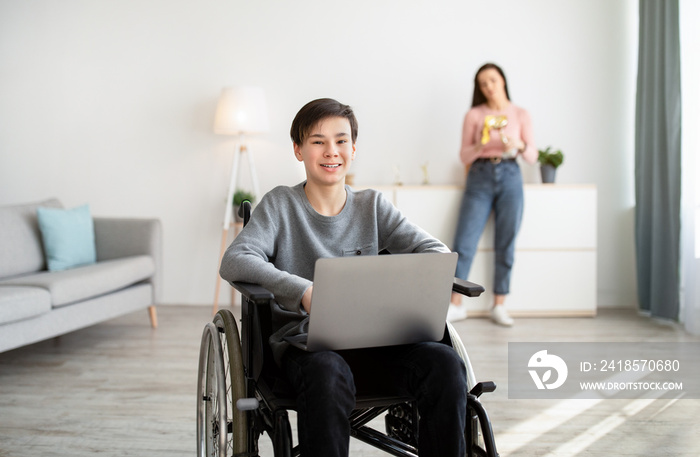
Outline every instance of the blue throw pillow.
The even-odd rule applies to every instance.
[[[93,221],[88,204],[72,209],[61,209],[42,207],[37,208],[38,223],[42,236],[49,271],[57,271],[94,263],[96,262],[95,238]]]

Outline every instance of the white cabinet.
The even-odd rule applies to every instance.
[[[511,293],[505,302],[512,316],[591,316],[596,314],[597,286],[597,188],[593,185],[555,185],[532,184],[525,186],[525,206],[522,224],[516,244],[515,262],[511,282]],[[409,219],[452,247],[463,189],[458,186],[377,186]],[[468,279],[484,286],[486,291],[480,298],[465,300],[471,316],[486,315],[493,301],[492,289],[494,268],[493,233],[493,218],[491,218],[479,242],[477,254]]]

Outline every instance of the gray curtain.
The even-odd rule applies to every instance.
[[[636,198],[635,235],[639,305],[642,310],[650,312],[653,316],[678,320],[679,314],[680,201],[681,197],[681,101],[680,68],[679,0],[639,0],[639,55],[636,106],[635,149],[635,187]]]

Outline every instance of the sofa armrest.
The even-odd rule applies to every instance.
[[[137,255],[148,255],[153,258],[155,266],[155,272],[150,281],[153,286],[154,304],[159,303],[162,289],[162,229],[160,220],[153,219],[93,217],[94,223],[97,260],[101,261]]]

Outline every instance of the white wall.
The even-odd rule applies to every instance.
[[[429,1],[280,1],[73,0],[0,1],[0,204],[26,202],[57,195],[68,207],[88,202],[95,214],[162,218],[165,232],[165,303],[208,303],[213,300],[223,209],[234,139],[212,134],[213,113],[220,88],[233,84],[255,84],[266,88],[272,132],[252,141],[263,192],[278,184],[293,184],[303,179],[303,169],[293,158],[288,132],[292,116],[308,100],[329,95],[355,107],[361,128],[355,167],[357,185],[390,184],[397,164],[406,184],[421,182],[420,166],[427,161],[433,184],[463,183],[463,170],[457,158],[462,118],[470,103],[474,71],[484,62],[493,60],[506,70],[512,100],[532,112],[538,146],[561,148],[567,156],[557,178],[561,183],[596,183],[599,191],[599,306],[631,306],[636,302],[633,255],[633,139],[637,4],[635,0],[503,0],[497,3],[459,0]],[[538,180],[535,168],[524,170],[529,183]]]

